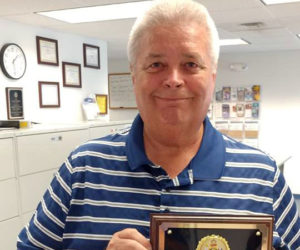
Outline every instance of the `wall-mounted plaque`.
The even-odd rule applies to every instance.
[[[60,98],[59,83],[57,82],[49,82],[39,81],[38,84],[39,94],[39,98],[40,108],[53,108],[60,107]]]
[[[169,213],[151,214],[150,231],[150,239],[153,250],[208,250],[212,249],[233,250],[272,250],[273,220],[273,216],[226,216],[202,215],[188,214],[190,215]]]
[[[80,88],[82,87],[81,78],[81,65],[76,63],[64,62],[62,62],[63,81],[63,86],[66,87],[73,87]]]
[[[100,49],[98,46],[87,44],[83,44],[83,53],[84,63],[84,67],[87,67],[96,69],[100,69]]]
[[[37,51],[37,55],[38,63],[40,64],[44,64],[57,66],[59,65],[58,52],[58,44],[57,40],[43,37],[37,36],[36,37]]]
[[[22,88],[15,88],[7,87],[6,90],[7,110],[7,118],[10,120],[18,119],[22,119],[24,118],[23,103],[23,92]]]

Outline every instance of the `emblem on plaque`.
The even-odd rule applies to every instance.
[[[196,250],[230,250],[230,248],[226,239],[218,235],[211,235],[209,236],[203,237],[199,242],[197,247]]]

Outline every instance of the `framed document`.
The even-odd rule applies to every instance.
[[[57,40],[52,39],[38,36],[36,36],[37,51],[37,55],[38,63],[41,64],[53,65],[57,66],[59,65],[58,52],[58,44]]]
[[[107,95],[102,95],[96,94],[96,101],[99,108],[99,114],[107,114]]]
[[[67,62],[62,62],[63,81],[63,86],[66,87],[73,87],[80,88],[82,87],[81,80],[81,65],[79,64]]]
[[[98,46],[86,44],[83,44],[83,51],[84,63],[84,67],[87,67],[96,69],[100,69],[100,49]]]
[[[43,82],[39,81],[39,96],[40,108],[49,108],[60,107],[60,98],[59,83],[57,82]]]
[[[225,216],[181,214],[166,213],[166,214],[161,213],[159,214],[151,214],[150,229],[150,240],[154,250],[212,250],[210,249],[223,250],[272,250],[273,220],[273,216]]]
[[[10,120],[18,119],[22,119],[24,118],[23,103],[23,92],[22,88],[16,88],[8,87],[7,89],[6,87],[6,91],[7,111],[7,118]]]

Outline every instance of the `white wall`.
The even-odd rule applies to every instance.
[[[279,52],[268,52],[236,54],[221,54],[219,65],[216,86],[250,86],[256,84],[261,85],[260,130],[259,139],[259,147],[274,157],[279,163],[290,155],[300,155],[299,143],[300,139],[299,119],[300,113],[300,51],[283,51]],[[109,61],[109,73],[128,72],[128,64],[126,60]],[[229,64],[239,62],[247,63],[249,68],[244,72],[234,72],[229,70]],[[124,117],[132,116],[134,112],[122,110],[112,112],[113,114],[110,118],[115,120],[124,119]]]
[[[288,51],[242,54],[230,54],[221,56],[219,67],[218,84],[223,85],[227,83],[233,85],[244,85],[261,84],[261,105],[260,124],[259,147],[275,158],[279,164],[291,155],[293,157],[286,163],[284,171],[285,177],[293,193],[299,194],[299,182],[297,177],[300,176],[300,150],[299,146],[300,136],[299,124],[300,108],[300,86],[299,82],[300,76],[300,51]],[[233,62],[246,62],[250,68],[244,72],[233,72],[228,69],[229,64]]]
[[[272,155],[277,161],[282,161],[290,155],[300,155],[300,150],[298,144],[300,137],[299,123],[300,107],[300,86],[299,82],[300,76],[300,51],[281,51],[279,52],[251,53],[247,54],[226,54],[221,56],[217,80],[217,84],[222,86],[227,84],[233,86],[244,86],[256,84],[261,84],[261,103],[259,147]],[[243,72],[233,72],[229,70],[229,64],[234,62],[243,62],[248,64],[248,70]]]
[[[2,32],[0,38],[0,47],[7,43],[16,43],[22,48],[26,56],[27,64],[27,68],[24,76],[18,80],[10,80],[0,71],[0,100],[2,100],[0,106],[0,119],[3,120],[7,119],[5,87],[23,87],[23,93],[25,120],[29,120],[37,122],[75,122],[83,120],[81,107],[81,103],[84,97],[91,93],[108,94],[107,73],[107,43],[98,39],[74,35],[43,28],[25,25],[1,19],[0,20],[0,29]],[[37,63],[36,41],[36,36],[40,36],[58,40],[59,62],[59,66],[50,66]],[[54,81],[59,82],[60,88],[61,105],[60,108],[39,108],[38,81]],[[82,88],[75,88],[63,87],[62,78],[62,61],[77,63],[81,64],[82,84]],[[93,44],[100,47],[100,58],[101,68],[100,70],[83,67],[83,43]]]

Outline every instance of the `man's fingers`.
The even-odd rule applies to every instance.
[[[148,249],[151,249],[151,245],[148,239],[147,239],[139,232],[135,229],[128,228],[128,229],[123,230],[119,232],[118,231],[118,236],[122,239],[129,239],[134,240],[138,242],[142,245]]]
[[[133,250],[145,250],[147,249],[138,242],[130,239],[122,239],[120,238],[116,239],[112,238],[108,245],[107,250],[124,250],[128,249]]]
[[[118,232],[114,234],[111,240],[108,245],[107,249],[109,250],[118,249],[123,249],[142,250],[151,250],[152,248],[150,243],[148,239],[147,239],[140,233],[135,229],[125,229],[123,230]]]

